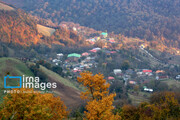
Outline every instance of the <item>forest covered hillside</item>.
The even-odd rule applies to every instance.
[[[17,43],[23,45],[29,45],[33,43],[35,44],[39,41],[37,29],[36,31],[36,25],[30,18],[27,14],[19,10],[15,11],[2,11],[4,10],[0,11],[0,35],[0,40],[4,42],[12,42]]]
[[[167,45],[173,47],[180,47],[180,18],[179,20],[180,15],[179,11],[180,11],[180,0],[150,0],[152,1],[144,0],[85,0],[87,1],[81,0],[30,0],[32,1],[26,0],[6,0],[6,2],[10,3],[27,11],[33,15],[39,16],[43,18],[49,19],[58,24],[63,21],[71,21],[79,24],[85,26],[91,27],[97,30],[102,30],[100,31],[108,30],[109,32],[120,33],[126,35],[126,36],[137,37],[151,41],[156,41],[163,42]]]
[[[78,34],[71,30],[66,29],[62,27],[50,28],[48,25],[47,27],[43,25],[37,24],[38,22],[30,15],[22,10],[8,5],[8,4],[0,2],[0,40],[1,42],[12,43],[21,45],[25,46],[29,46],[39,44],[44,44],[48,46],[51,46],[52,44],[63,45],[61,46],[70,45],[74,45],[79,43],[82,39]]]

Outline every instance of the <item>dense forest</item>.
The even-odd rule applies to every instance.
[[[170,45],[174,47],[180,47],[180,18],[179,20],[180,15],[179,11],[180,11],[180,0],[153,0],[149,1],[145,0],[30,0],[32,1],[26,0],[15,0],[17,1],[10,0],[6,0],[6,1],[29,12],[34,15],[39,16],[43,18],[49,19],[58,24],[63,21],[71,21],[76,23],[80,23],[80,25],[86,26],[94,28],[98,30],[107,30],[110,32],[119,33],[123,34],[127,36],[137,37],[151,41],[159,41],[163,42],[167,45]]]
[[[20,9],[15,9],[17,10],[10,11],[4,10],[0,10],[0,42],[2,42],[18,44],[25,46],[29,46],[39,44],[44,44],[50,47],[53,43],[54,44],[65,46],[80,45],[84,43],[81,37],[82,36],[77,35],[77,33],[72,30],[69,30],[62,27],[57,27],[55,28],[55,32],[50,36],[46,36],[38,32],[37,23],[31,16]]]
[[[0,41],[7,42],[12,42],[17,43],[23,45],[29,45],[33,43],[35,44],[37,43],[39,39],[38,37],[38,33],[36,29],[36,24],[30,19],[28,15],[20,10],[16,10],[18,11],[0,11]]]

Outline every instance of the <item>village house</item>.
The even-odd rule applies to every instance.
[[[158,70],[157,69],[156,74],[162,74],[166,72],[163,70]]]
[[[106,38],[108,35],[108,33],[104,32],[103,32],[100,34],[101,38]]]
[[[115,43],[115,42],[114,38],[109,38],[109,42],[111,43]]]
[[[62,59],[64,55],[62,53],[58,53],[60,54],[57,54],[57,59]]]
[[[94,49],[91,50],[88,50],[92,53],[96,53],[98,51]]]
[[[142,70],[143,74],[150,76],[154,75],[152,74],[152,70],[146,69],[144,69]]]
[[[88,52],[84,52],[83,54],[82,52],[82,56],[89,56],[89,53]]]
[[[115,75],[123,73],[122,72],[122,70],[120,69],[114,69],[113,72]]]
[[[54,63],[58,62],[58,59],[53,59],[52,62]]]
[[[129,84],[135,85],[136,83],[136,82],[131,80],[130,82],[129,80]]]
[[[145,92],[153,92],[153,89],[148,88],[145,86],[143,87]]]
[[[167,75],[162,75],[164,76],[159,76],[159,80],[169,79],[169,76]]]
[[[115,80],[115,78],[111,76],[110,77],[109,75],[108,80]]]
[[[176,78],[178,80],[180,80],[180,75],[177,75]]]
[[[70,53],[72,54],[68,54],[68,56],[67,56],[69,61],[72,62],[78,62],[79,58],[80,60],[81,55],[76,53]]]

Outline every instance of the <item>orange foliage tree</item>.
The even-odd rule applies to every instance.
[[[128,105],[124,105],[122,108],[121,113],[120,113],[123,120],[138,120],[139,119],[138,108],[134,107],[136,106]]]
[[[93,76],[94,75],[90,72],[84,72],[80,74],[82,76],[77,78],[79,80],[77,81],[81,83],[86,87],[86,91],[81,93],[81,98],[84,99],[88,99],[87,106],[86,104],[87,113],[85,110],[85,114],[87,119],[96,120],[119,120],[120,118],[120,116],[116,115],[113,114],[112,111],[114,108],[112,105],[114,100],[115,94],[109,94],[108,87],[109,89],[110,84],[106,83],[106,80],[105,80],[103,75],[101,74],[97,74]]]
[[[65,110],[67,109],[66,107],[59,97],[54,97],[53,94],[46,93],[44,94],[40,94],[39,92],[35,91],[32,89],[26,89],[22,88],[20,89],[13,89],[21,91],[18,93],[11,93],[4,97],[4,100],[0,107],[0,119],[5,119],[5,120],[9,119],[18,120],[32,120],[36,119],[45,120],[56,120],[66,118],[68,114],[68,111]]]
[[[127,105],[123,106],[121,111],[120,114],[121,115],[123,120],[167,120],[165,119],[174,120],[178,120],[180,117],[180,105],[178,101],[177,96],[179,94],[176,94],[172,92],[158,92],[160,93],[155,93],[151,96],[150,101],[152,103],[146,103],[148,102],[141,103],[138,107],[130,106],[132,105]]]

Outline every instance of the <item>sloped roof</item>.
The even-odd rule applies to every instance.
[[[96,53],[98,51],[94,49],[88,51]]]
[[[111,76],[110,77],[109,75],[108,80],[114,80],[115,78]]]
[[[83,54],[82,52],[82,56],[88,56],[90,54],[86,52],[84,52]]]
[[[71,53],[73,54],[68,54],[67,58],[68,57],[76,57],[80,58],[81,56],[82,55],[75,53]]]
[[[102,31],[101,35],[109,35],[107,33],[103,32]]]

